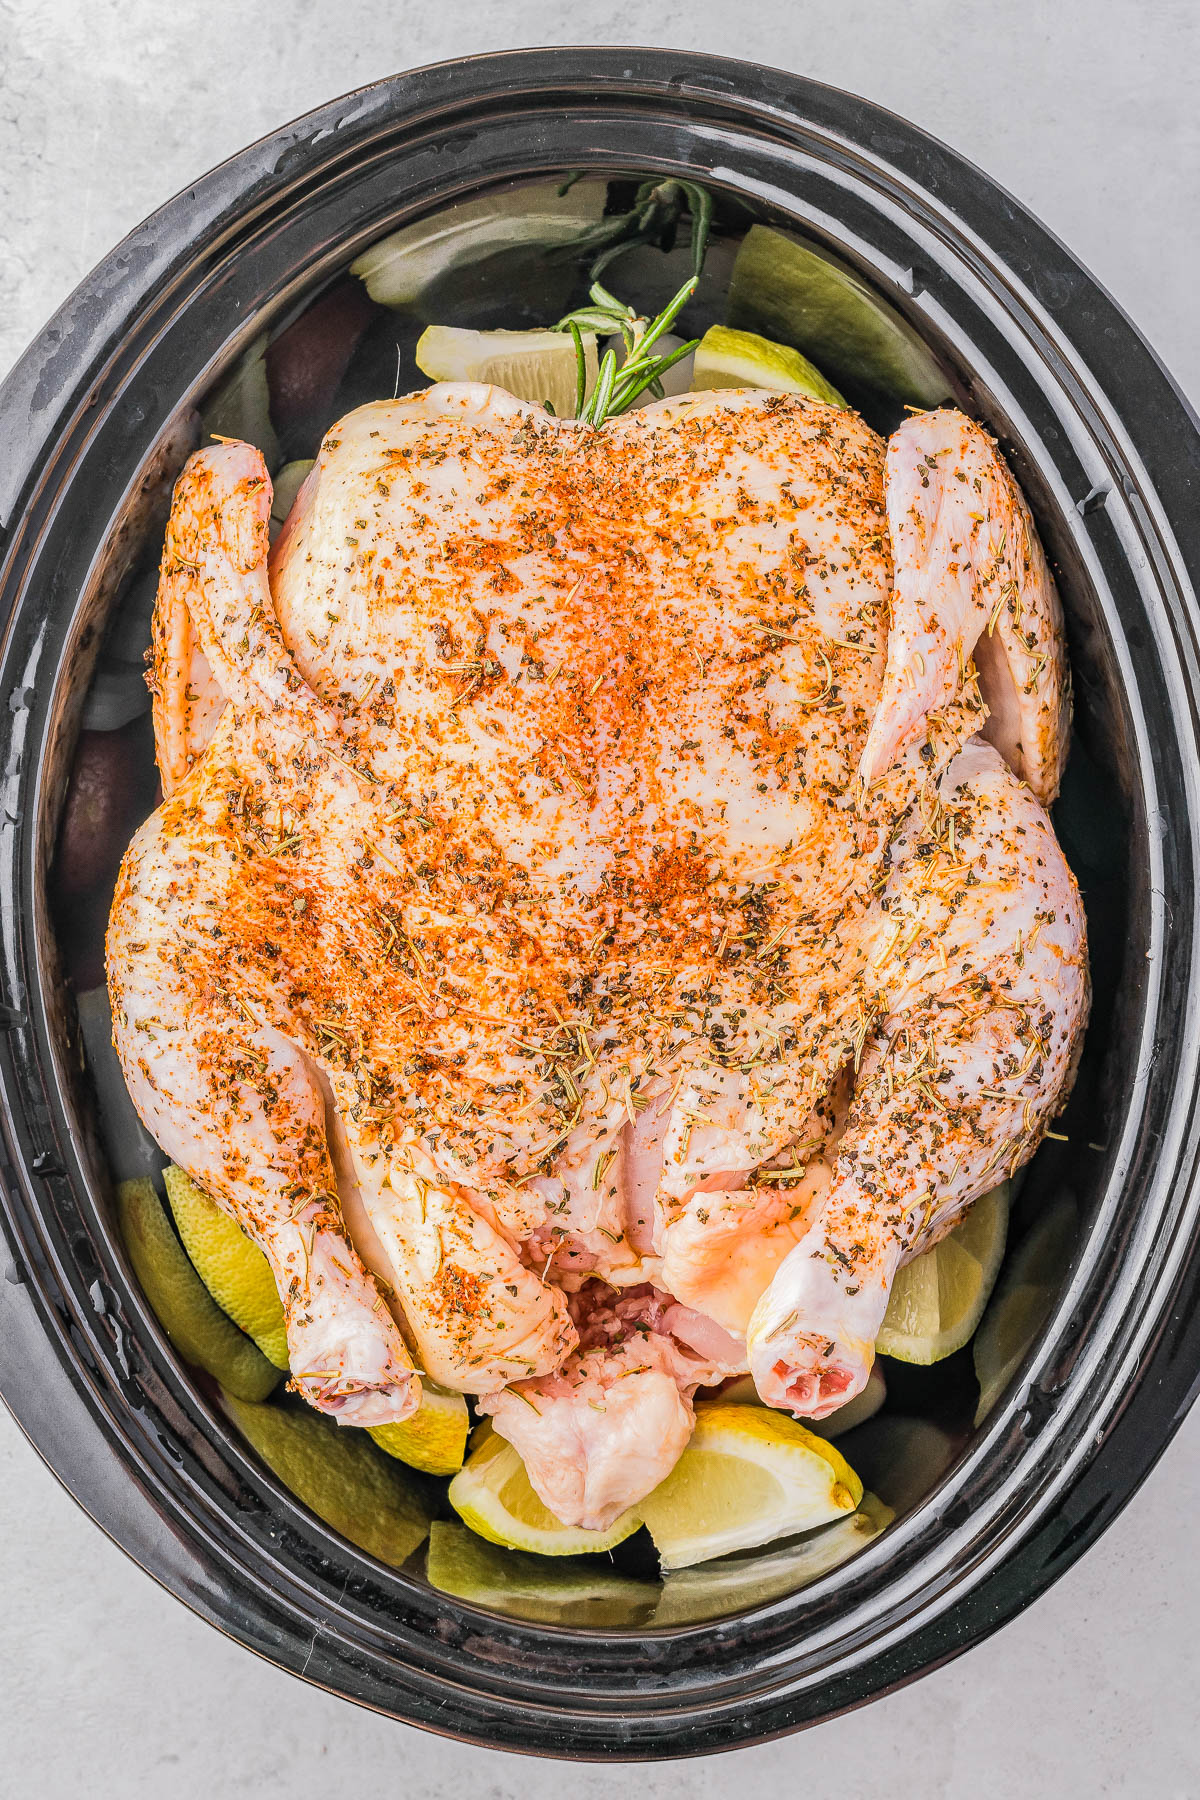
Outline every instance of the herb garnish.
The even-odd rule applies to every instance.
[[[693,339],[660,356],[649,355],[654,344],[667,331],[696,289],[707,249],[713,210],[712,196],[696,184],[680,181],[641,184],[633,209],[618,219],[605,221],[577,241],[574,248],[601,247],[591,266],[590,304],[561,318],[553,329],[572,333],[576,354],[576,417],[595,426],[628,410],[647,388],[658,398],[663,397],[662,375],[696,348],[700,339]],[[690,212],[693,273],[655,318],[646,323],[601,283],[599,276],[609,263],[637,242],[658,242],[663,249],[671,246],[685,202]],[[615,349],[606,350],[591,397],[586,397],[586,362],[582,334],[585,330],[608,336],[620,333],[625,345],[625,361],[619,368]]]

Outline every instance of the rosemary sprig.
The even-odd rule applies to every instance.
[[[653,243],[665,251],[672,249],[685,208],[691,219],[691,243],[694,273],[701,273],[713,215],[712,196],[696,182],[671,178],[661,182],[644,181],[637,190],[633,207],[627,213],[600,221],[563,246],[559,254],[595,253],[590,273],[596,281],[604,268],[627,248],[638,243]]]
[[[632,346],[637,316],[632,308],[619,301],[598,282],[594,282],[590,289],[591,304],[575,310],[556,323],[553,329],[562,331],[574,324],[582,331],[593,331],[606,336],[621,332],[628,346]]]
[[[617,367],[615,352],[609,349],[601,362],[597,382],[591,397],[576,415],[583,421],[597,426],[608,415],[610,403],[613,397]]]
[[[688,201],[691,217],[691,244],[693,260],[693,273],[698,278],[702,271],[707,250],[713,215],[713,202],[711,194],[705,189],[691,182],[680,182]]]
[[[627,410],[648,387],[654,390],[656,398],[663,398],[662,375],[696,348],[701,340],[691,339],[677,347],[671,352],[653,360],[647,365],[646,372],[637,379],[627,391],[623,390],[621,405],[609,406],[607,417]],[[626,377],[630,365],[626,364],[621,370],[622,378]]]
[[[713,216],[713,197],[698,184],[684,180],[641,183],[632,209],[621,217],[603,221],[573,241],[572,250],[596,250],[591,267],[590,303],[563,317],[553,329],[572,332],[576,355],[576,417],[595,426],[626,411],[648,388],[657,399],[663,397],[662,375],[697,347],[695,339],[665,354],[650,356],[651,348],[669,328],[696,288],[706,255]],[[685,207],[690,218],[693,274],[655,318],[644,325],[631,307],[617,298],[598,278],[606,267],[635,243],[653,242],[670,251]],[[587,397],[584,332],[610,337],[620,334],[625,348],[625,362],[618,368],[616,352],[610,348],[602,358],[592,396]]]
[[[668,329],[696,289],[699,277],[694,274],[639,334],[633,309],[623,305],[597,283],[591,288],[592,306],[567,315],[553,329],[572,331],[576,353],[576,417],[595,426],[626,411],[648,387],[662,397],[661,376],[698,346],[695,338],[663,355],[650,356],[651,348]],[[590,398],[586,398],[586,363],[581,331],[588,329],[612,336],[620,329],[626,348],[626,359],[619,369],[615,350],[609,348],[601,361],[597,381]]]
[[[569,317],[566,322],[573,336],[576,355],[576,375],[575,416],[579,417],[583,411],[586,395],[586,358],[580,326],[574,317]]]

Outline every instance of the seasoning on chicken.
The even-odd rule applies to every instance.
[[[768,1402],[817,1415],[863,1385],[894,1269],[951,1225],[977,1194],[1030,1155],[1067,1086],[1086,1011],[1086,959],[1079,897],[1045,815],[1065,756],[1069,708],[1058,602],[1024,502],[984,433],[954,412],[912,418],[886,447],[856,415],[793,395],[722,391],[671,399],[593,427],[556,419],[495,389],[464,383],[358,409],[331,429],[267,565],[269,486],[258,453],[239,444],[199,451],[180,478],[164,562],[156,635],[156,732],[167,800],[129,849],[108,934],[116,1041],[136,1104],[164,1147],[250,1230],[272,1260],[286,1306],[295,1382],[316,1405],[354,1422],[402,1417],[417,1401],[415,1362],[439,1382],[472,1393],[519,1450],[544,1501],[572,1525],[611,1520],[667,1474],[690,1433],[692,1394],[750,1366]]]

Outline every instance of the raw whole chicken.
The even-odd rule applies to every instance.
[[[1068,747],[1069,702],[1059,602],[1027,508],[989,438],[957,411],[913,415],[885,445],[855,414],[796,397],[734,390],[673,398],[593,427],[551,417],[495,388],[463,383],[361,408],[334,426],[269,556],[270,481],[257,450],[224,442],[193,455],[176,488],[156,612],[152,683],[164,802],[128,848],[107,939],[116,1043],[137,1108],[165,1150],[230,1211],[269,1256],[285,1304],[294,1387],[344,1423],[402,1420],[419,1403],[421,1374],[470,1394],[520,1452],[543,1500],[566,1523],[602,1528],[664,1478],[689,1438],[694,1393],[750,1369],[764,1402],[817,1419],[863,1388],[895,1271],[1033,1152],[1068,1086],[1088,1006],[1083,909],[1047,816]]]

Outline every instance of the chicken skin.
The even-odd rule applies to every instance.
[[[603,1527],[665,1476],[688,1439],[695,1391],[750,1368],[766,1402],[817,1417],[862,1388],[896,1268],[951,1227],[974,1198],[1031,1155],[1066,1088],[1087,1010],[1086,951],[1080,898],[1045,814],[1065,758],[1069,702],[1058,601],[1025,504],[988,438],[957,412],[912,417],[886,447],[856,414],[795,397],[732,390],[673,398],[593,427],[557,420],[496,389],[463,383],[361,408],[333,427],[268,560],[269,479],[256,450],[232,443],[197,452],[179,480],[162,569],[152,679],[164,804],[129,846],[108,941],[115,1038],[135,1103],[164,1148],[243,1224],[272,1260],[287,1315],[294,1385],[346,1423],[403,1418],[418,1402],[420,1373],[473,1395],[521,1452],[540,1495],[566,1522]]]

